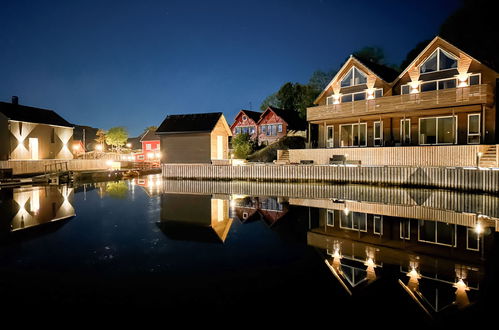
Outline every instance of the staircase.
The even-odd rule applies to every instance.
[[[495,146],[490,146],[483,154],[479,161],[479,167],[489,168],[494,167],[498,167],[499,165],[497,162],[497,147]]]
[[[288,164],[290,163],[289,158],[289,150],[278,150],[278,158],[275,163],[276,164],[281,165]]]

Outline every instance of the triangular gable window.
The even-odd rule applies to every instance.
[[[444,70],[450,69],[457,68],[457,59],[453,56],[439,48],[420,66],[420,73],[427,73]]]
[[[341,81],[341,87],[346,87],[364,84],[368,83],[367,82],[367,77],[359,70],[355,67],[353,67],[346,75]]]

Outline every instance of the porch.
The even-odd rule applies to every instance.
[[[379,147],[312,149],[291,149],[278,152],[278,161],[282,159],[291,164],[300,162],[306,160],[312,160],[313,164],[322,165],[329,164],[330,160],[334,156],[345,156],[347,162],[352,161],[368,166],[408,166],[425,167],[429,166],[446,167],[475,167],[478,165],[481,167],[499,167],[499,155],[497,151],[498,145],[446,145],[444,146],[414,146],[392,147]]]

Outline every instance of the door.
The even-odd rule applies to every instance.
[[[31,158],[31,159],[36,160],[40,159],[39,158],[38,145],[38,138],[29,138],[29,150]]]
[[[223,159],[224,141],[224,137],[222,136],[217,136],[217,159]]]

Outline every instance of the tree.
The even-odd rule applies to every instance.
[[[95,140],[98,145],[102,146],[102,150],[100,151],[103,151],[105,146],[106,138],[106,131],[102,129],[98,129],[96,133],[96,136]]]
[[[235,158],[242,159],[246,159],[249,155],[253,153],[254,149],[254,142],[250,139],[250,135],[246,133],[242,133],[238,134],[232,138],[232,146],[234,150],[234,154]]]
[[[158,129],[158,126],[156,126],[152,125],[154,126],[149,126],[145,128],[143,134],[147,133],[150,130],[154,132]]]
[[[378,64],[384,64],[385,62],[385,56],[384,51],[381,47],[373,46],[366,46],[354,52],[353,55],[361,60]]]
[[[312,106],[313,102],[320,92],[308,85],[303,85],[298,83],[294,83],[288,82],[283,85],[277,93],[276,97],[278,101],[279,108],[290,110],[294,110],[298,112],[301,118],[306,118],[306,108]]]
[[[112,146],[119,151],[121,147],[125,145],[127,141],[128,137],[128,133],[126,129],[123,127],[114,127],[110,129],[109,130],[106,135],[106,143]]]
[[[419,42],[413,49],[409,51],[405,58],[402,62],[400,66],[400,68],[405,69],[420,53],[431,41],[432,40],[424,40],[426,41]]]
[[[261,105],[260,106],[260,110],[265,111],[269,106],[278,107],[279,107],[279,104],[276,93],[274,93],[265,98]]]
[[[322,70],[316,70],[312,75],[309,80],[308,85],[309,86],[317,91],[321,92],[329,83],[336,74],[338,72],[335,70],[331,70],[328,72],[320,71]]]

